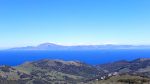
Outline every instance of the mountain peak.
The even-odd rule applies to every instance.
[[[56,46],[60,46],[62,45],[58,45],[53,43],[43,43],[37,46],[40,47],[48,47],[53,46],[51,47]]]

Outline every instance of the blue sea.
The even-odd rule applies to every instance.
[[[84,62],[88,64],[92,64],[92,65],[108,63],[121,60],[133,60],[139,58],[150,58],[150,50],[139,49],[137,50],[83,50],[65,51],[0,51],[0,65],[8,65],[15,66],[23,63],[27,61],[32,61],[44,59],[55,59],[68,60],[72,60]]]

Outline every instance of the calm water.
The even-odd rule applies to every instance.
[[[132,60],[138,58],[150,58],[150,50],[90,50],[92,51],[89,50],[85,51],[0,51],[0,65],[17,65],[22,63],[26,61],[31,61],[43,59],[55,59],[72,60],[77,60],[88,63],[89,64],[98,64],[111,62],[119,60]]]

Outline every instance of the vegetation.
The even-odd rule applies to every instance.
[[[130,61],[131,62],[126,61],[122,61],[106,64],[94,66],[86,64],[81,62],[75,61],[71,61],[53,60],[41,60],[33,62],[28,62],[18,66],[13,67],[9,66],[1,66],[0,69],[0,84],[148,84],[150,81],[150,59],[136,59],[138,60]]]

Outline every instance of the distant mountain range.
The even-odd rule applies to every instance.
[[[137,45],[139,46],[131,45],[110,45],[112,44],[104,45],[83,45],[71,46],[67,46],[59,45],[51,43],[45,43],[41,44],[37,46],[32,46],[22,47],[12,48],[9,50],[93,50],[108,49],[150,49],[150,45]]]
[[[148,58],[141,58],[143,59],[138,59],[131,61],[124,61],[126,60],[110,63],[97,65],[95,66],[84,63],[77,61],[70,61],[56,60],[52,60],[46,59],[37,61],[29,62],[24,63],[24,64],[12,67],[13,66],[0,66],[0,84],[149,84],[150,82],[150,59]]]

